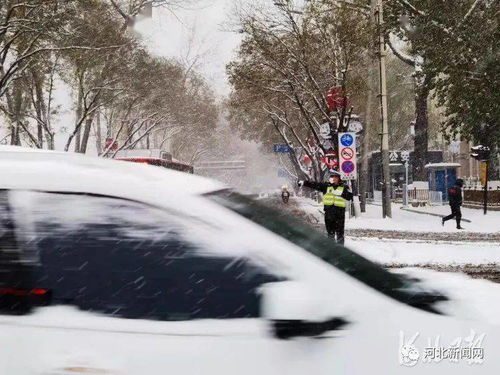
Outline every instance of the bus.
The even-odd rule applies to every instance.
[[[133,150],[119,151],[115,157],[115,160],[127,161],[131,162],[147,164],[157,166],[193,174],[194,170],[193,166],[173,159],[170,153],[160,150],[152,150],[147,149],[143,150]]]
[[[194,170],[193,166],[177,161],[170,161],[158,158],[148,157],[125,157],[121,158],[115,158],[115,160],[119,160],[152,165],[166,168],[184,172],[194,174]]]

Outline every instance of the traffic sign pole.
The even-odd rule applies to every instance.
[[[339,133],[338,136],[339,141],[338,150],[340,172],[342,172],[345,180],[356,180],[357,176],[356,153],[356,134],[352,132],[346,132],[344,133]]]

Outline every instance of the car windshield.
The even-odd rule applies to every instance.
[[[422,289],[416,280],[411,280],[403,276],[394,274],[345,247],[335,244],[332,240],[293,217],[279,210],[274,209],[254,200],[230,190],[224,190],[213,193],[207,194],[208,198],[297,245],[372,288],[388,296],[406,304],[432,312],[438,312],[434,306],[435,302],[448,299],[440,294]]]

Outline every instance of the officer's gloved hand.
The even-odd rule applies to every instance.
[[[300,187],[304,185],[304,181],[302,180],[298,180],[297,184],[299,185],[297,186],[301,186]]]

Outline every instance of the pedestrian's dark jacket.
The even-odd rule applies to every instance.
[[[460,186],[456,185],[455,186],[448,189],[448,197],[450,206],[461,206],[462,204],[462,190]]]
[[[304,186],[308,187],[321,192],[326,195],[327,189],[329,186],[336,188],[340,186],[344,187],[341,197],[349,201],[353,199],[353,194],[349,190],[348,186],[342,183],[341,181],[338,185],[327,182],[322,182],[304,181]],[[339,207],[331,206],[332,208],[339,209]]]

